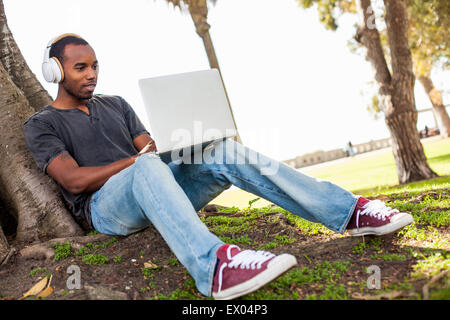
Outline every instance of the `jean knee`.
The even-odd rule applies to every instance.
[[[136,158],[134,165],[136,169],[144,169],[144,170],[148,168],[151,169],[157,169],[166,168],[170,170],[168,166],[163,162],[157,152],[150,152],[142,155]]]

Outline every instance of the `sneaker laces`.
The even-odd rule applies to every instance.
[[[379,220],[382,219],[384,222],[386,219],[386,217],[394,213],[398,213],[400,211],[387,206],[386,207],[385,203],[379,200],[373,200],[368,202],[362,207],[365,210],[358,210],[358,213],[356,219],[356,225],[358,229],[359,227],[359,216],[362,215],[367,215],[375,218]]]
[[[275,255],[269,252],[265,251],[244,250],[235,255],[236,256],[231,257],[231,249],[234,248],[241,249],[237,246],[233,245],[229,245],[227,251],[227,257],[231,262],[222,264],[219,270],[219,274],[218,279],[219,282],[218,287],[218,292],[220,292],[222,284],[223,271],[225,267],[233,268],[250,269],[260,269],[263,263],[269,260],[275,256]]]

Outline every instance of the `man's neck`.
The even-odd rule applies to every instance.
[[[50,104],[54,107],[61,109],[71,109],[76,108],[85,107],[89,99],[79,99],[69,94],[63,89],[59,86],[57,98]]]

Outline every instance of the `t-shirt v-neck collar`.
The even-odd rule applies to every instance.
[[[89,103],[91,102],[89,100],[86,104],[87,109],[88,107],[89,113],[88,115],[85,111],[75,107],[70,109],[63,109],[54,107],[51,105],[49,105],[50,108],[54,110],[65,112],[81,112],[84,114],[89,117],[93,117],[93,104]]]

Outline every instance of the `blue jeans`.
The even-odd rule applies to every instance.
[[[113,235],[127,235],[143,229],[152,224],[159,232],[175,255],[191,274],[199,291],[206,296],[211,296],[213,275],[217,259],[216,252],[219,247],[224,244],[216,235],[212,234],[198,216],[197,212],[223,191],[233,185],[265,199],[303,218],[313,222],[319,222],[333,231],[344,233],[357,201],[358,197],[334,184],[307,176],[285,164],[269,158],[248,148],[237,142],[229,139],[215,143],[204,151],[205,156],[204,161],[164,162],[157,153],[151,152],[138,157],[134,164],[114,175],[98,190],[93,194],[90,206],[93,226],[98,232]]]

